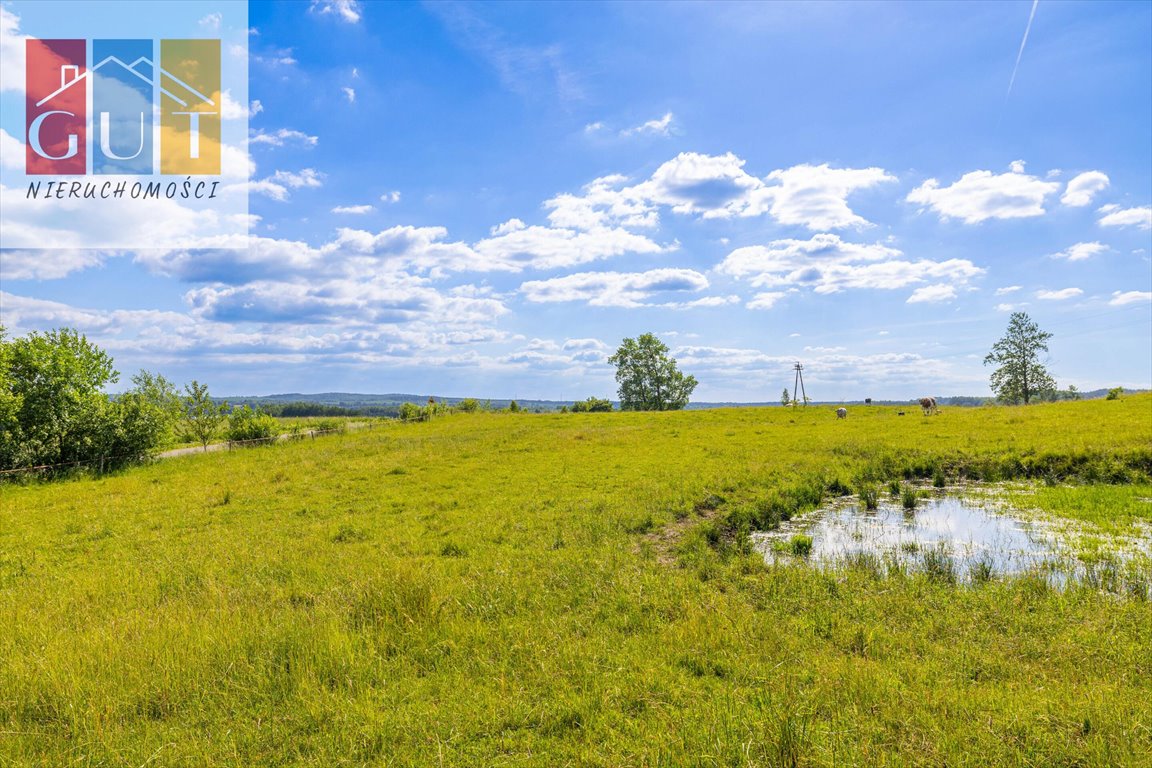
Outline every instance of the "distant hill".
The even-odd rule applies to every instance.
[[[340,415],[395,416],[403,403],[427,404],[430,398],[448,405],[455,405],[467,398],[403,393],[376,394],[329,392],[325,393],[290,393],[261,396],[235,396],[214,398],[237,406],[246,405],[263,409],[276,415],[291,416],[333,416]],[[739,407],[780,407],[779,401],[738,402],[734,401],[699,401],[688,404],[687,409],[692,410]],[[573,400],[554,400],[516,399],[517,404],[524,410],[546,412],[559,410],[562,406],[572,406]],[[954,407],[968,407],[994,403],[993,398],[957,395],[937,398],[939,405]],[[496,399],[474,398],[494,409],[506,409],[513,400],[509,398]],[[874,399],[871,404],[879,406],[912,406],[916,400],[888,400]],[[864,401],[832,401],[812,400],[809,406],[864,405]],[[1110,390],[1102,388],[1080,393],[1081,399],[1102,399]],[[1128,393],[1146,392],[1150,390],[1124,390]]]

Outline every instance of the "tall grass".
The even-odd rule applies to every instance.
[[[790,562],[769,566],[745,546],[747,531],[805,513],[848,478],[882,487],[892,479],[1054,477],[1060,482],[1149,481],[1152,398],[1133,396],[1117,402],[949,411],[931,420],[899,418],[883,407],[844,423],[805,410],[753,409],[653,414],[463,415],[249,452],[199,454],[98,479],[0,487],[0,765],[764,766],[769,765],[1147,765],[1152,759],[1152,680],[1148,668],[1152,604],[1131,594],[1052,589],[1043,578],[988,579],[978,588],[873,559],[826,572]],[[1073,514],[1107,520],[1108,494],[1097,504],[1068,502]],[[1141,518],[1135,495],[1120,507],[1126,517]],[[1063,501],[1054,495],[1038,502],[1059,514]]]

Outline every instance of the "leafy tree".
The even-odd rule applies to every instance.
[[[1039,360],[1038,353],[1048,351],[1047,343],[1053,334],[1042,331],[1023,311],[1011,314],[1009,325],[1005,336],[994,344],[992,350],[984,360],[984,365],[999,364],[991,377],[991,389],[1002,402],[1026,404],[1056,389],[1056,383]]]
[[[65,328],[44,333],[33,332],[24,337],[1,342],[4,349],[0,369],[4,392],[0,402],[0,429],[4,432],[5,444],[0,447],[6,466],[29,466],[85,461],[100,455],[106,441],[101,433],[108,425],[109,403],[101,388],[118,380],[111,358],[75,330]]]
[[[515,400],[511,400],[507,410],[512,413],[517,413],[521,411],[521,408]]]
[[[210,396],[207,387],[194,380],[185,386],[184,407],[184,428],[189,437],[206,448],[209,443],[216,435],[228,414],[228,403],[215,403]]]
[[[467,413],[472,413],[480,409],[480,404],[478,400],[474,398],[465,398],[458,403],[457,408],[461,411]]]
[[[275,418],[257,409],[253,409],[245,405],[238,408],[234,408],[228,418],[227,440],[235,441],[270,440],[278,434],[279,428]]]
[[[134,388],[112,400],[100,390],[119,378],[108,355],[77,332],[68,328],[9,340],[0,327],[0,466],[11,468],[79,463],[107,469],[143,459],[170,438],[175,415],[175,390],[168,381],[143,371],[133,378]]]
[[[791,400],[789,391],[786,387],[782,392],[781,401],[782,405],[786,407],[791,404]]]
[[[1118,400],[1123,392],[1123,387],[1114,387],[1116,388],[1109,389],[1105,398],[1107,400]]]
[[[625,338],[616,353],[607,360],[617,368],[616,379],[619,387],[618,392],[622,410],[678,410],[684,408],[698,383],[693,376],[683,374],[678,368],[675,360],[668,355],[669,348],[650,332],[635,339]]]

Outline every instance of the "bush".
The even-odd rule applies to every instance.
[[[228,419],[227,440],[235,441],[271,440],[277,436],[279,431],[277,422],[273,417],[258,410],[254,410],[245,405],[233,410]]]
[[[876,510],[878,507],[879,495],[874,485],[860,488],[858,495],[861,502],[866,510]]]
[[[478,400],[474,398],[465,398],[458,403],[457,408],[460,412],[471,413],[475,412],[480,409],[480,404]]]
[[[404,402],[399,409],[398,418],[403,421],[426,421],[428,416],[424,408],[410,402]]]
[[[1123,387],[1116,387],[1109,390],[1105,398],[1107,400],[1118,400],[1123,392]]]
[[[592,395],[585,400],[576,402],[571,407],[571,412],[575,413],[610,412],[614,409],[610,400],[597,398]]]
[[[902,489],[901,498],[903,508],[908,511],[914,510],[918,503],[919,499],[919,494],[914,488],[906,486]]]

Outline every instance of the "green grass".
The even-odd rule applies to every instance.
[[[647,414],[461,415],[250,451],[198,454],[102,478],[0,488],[0,765],[765,766],[788,765],[1148,765],[1152,751],[1152,605],[1085,586],[1060,591],[1033,577],[961,585],[942,557],[934,574],[884,571],[863,559],[828,573],[794,561],[769,566],[747,549],[747,530],[804,510],[830,490],[934,477],[1096,483],[1064,499],[1056,485],[1031,496],[1040,509],[1108,525],[1148,517],[1142,503],[1152,470],[1152,398],[998,409],[949,409],[934,418],[899,418],[890,407],[857,408],[848,422],[817,409],[753,409]]]

